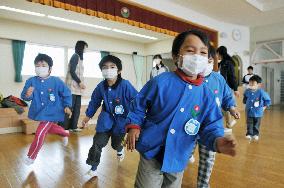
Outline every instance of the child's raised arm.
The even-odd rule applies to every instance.
[[[25,85],[21,93],[21,98],[26,101],[29,101],[33,99],[33,94],[34,88],[32,84],[32,78],[28,79],[25,83]]]

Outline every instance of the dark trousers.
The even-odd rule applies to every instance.
[[[68,115],[65,115],[64,122],[59,124],[67,130],[70,129],[77,129],[77,126],[80,114],[81,104],[81,95],[76,95],[72,94],[72,115],[70,119]]]
[[[258,136],[259,134],[260,125],[261,121],[261,117],[247,117],[247,131],[246,135],[255,136],[255,135]]]
[[[119,152],[123,150],[122,142],[125,135],[126,134],[115,135],[111,132],[106,132],[98,133],[98,132],[94,135],[93,140],[93,144],[89,151],[88,157],[86,161],[87,164],[92,166],[94,165],[98,166],[100,162],[100,160],[102,149],[103,148],[107,145],[108,142],[110,137],[111,137],[111,145],[113,149]]]

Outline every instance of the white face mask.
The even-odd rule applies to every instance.
[[[106,79],[112,79],[116,77],[117,77],[118,73],[118,69],[102,69],[102,76]]]
[[[48,77],[50,73],[49,72],[49,67],[35,67],[35,71],[36,75],[42,78]]]
[[[152,61],[156,64],[154,65],[160,65],[161,61],[161,59],[155,59]]]
[[[257,90],[258,88],[257,84],[256,86],[253,86],[249,85],[248,88],[252,90]]]
[[[188,54],[183,56],[183,63],[181,67],[179,64],[179,67],[183,72],[189,76],[199,75],[200,74],[204,74],[206,67],[208,63],[208,57],[205,57],[197,54],[191,55]]]
[[[213,65],[214,67],[213,63],[208,63],[204,72],[204,76],[206,77],[206,76],[210,75],[213,70]]]

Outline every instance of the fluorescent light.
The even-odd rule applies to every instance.
[[[66,22],[76,24],[90,27],[100,29],[107,30],[111,30],[111,28],[97,25],[84,22],[82,22],[74,20],[64,18],[60,17],[59,17],[48,15],[47,17],[54,20]]]
[[[28,11],[20,9],[18,9],[10,7],[4,6],[0,6],[0,9],[10,11],[21,13],[35,16],[43,17],[46,15],[44,14],[38,13],[36,12]]]
[[[117,29],[112,29],[112,31],[128,35],[135,36],[143,38],[145,38],[153,40],[157,40],[157,38],[145,35],[139,34],[132,32],[125,31]]]

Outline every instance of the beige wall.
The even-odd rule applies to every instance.
[[[25,81],[28,77],[24,76],[24,83],[18,83],[14,82],[14,74],[15,74],[13,62],[11,42],[9,39],[13,39],[24,40],[28,42],[58,46],[69,47],[74,47],[75,42],[80,39],[88,42],[90,50],[103,50],[112,52],[122,60],[123,64],[123,70],[122,74],[124,78],[130,80],[135,87],[136,79],[131,55],[133,51],[137,51],[141,54],[144,54],[144,44],[110,38],[72,31],[37,25],[32,24],[0,19],[0,68],[0,91],[4,96],[11,95],[19,96]],[[88,98],[96,86],[102,79],[90,78],[86,78],[86,86],[87,84],[86,97]]]

